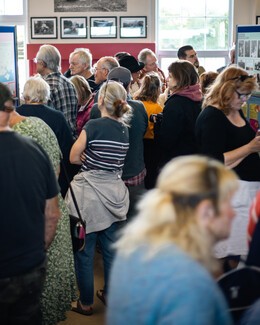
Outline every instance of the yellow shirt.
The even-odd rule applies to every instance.
[[[145,107],[148,117],[148,125],[147,130],[144,136],[145,139],[154,139],[154,123],[150,122],[150,115],[153,114],[157,114],[162,112],[163,110],[162,106],[158,103],[155,103],[151,101],[142,101]]]

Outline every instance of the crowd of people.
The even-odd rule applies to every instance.
[[[256,134],[245,117],[242,107],[258,86],[256,78],[245,70],[233,64],[216,71],[207,71],[199,64],[198,55],[191,45],[185,45],[178,50],[178,59],[169,64],[167,77],[159,67],[156,54],[148,48],[142,49],[137,57],[127,52],[119,52],[112,56],[101,57],[93,65],[91,52],[85,48],[77,48],[69,55],[69,69],[63,74],[61,68],[61,54],[54,45],[41,45],[35,59],[37,75],[30,77],[25,83],[20,106],[15,108],[10,89],[0,82],[0,202],[2,210],[0,221],[1,231],[0,313],[5,324],[54,325],[66,318],[66,312],[70,310],[88,317],[95,313],[94,298],[94,258],[97,247],[103,257],[104,287],[96,289],[96,295],[107,307],[106,324],[164,324],[227,325],[233,322],[225,300],[216,280],[225,270],[234,268],[249,251],[248,239],[258,233],[260,176],[260,135]],[[86,224],[84,249],[75,253],[72,249],[69,215],[78,215],[69,186],[73,189],[80,212]],[[254,251],[249,253],[251,266],[260,264],[255,243]]]

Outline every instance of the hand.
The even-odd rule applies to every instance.
[[[252,153],[256,152],[260,152],[260,135],[256,135],[256,137],[249,142],[249,146],[250,150]]]
[[[80,159],[82,163],[84,163],[86,159],[86,157],[87,157],[85,153],[84,152],[80,155]]]

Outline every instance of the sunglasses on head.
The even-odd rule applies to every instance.
[[[120,79],[116,78],[112,78],[108,80],[109,79],[107,79],[104,92],[104,97],[106,96],[107,88],[108,84],[111,83],[116,83],[114,82],[121,84],[124,88],[124,84]]]
[[[229,79],[230,80],[237,80],[243,82],[249,78],[254,78],[254,76],[252,75],[240,75],[240,76]]]

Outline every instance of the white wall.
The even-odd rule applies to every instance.
[[[60,39],[59,23],[60,17],[73,16],[109,16],[113,15],[118,17],[118,24],[120,16],[147,16],[147,39],[131,39],[131,41],[143,43],[144,42],[153,42],[155,39],[155,32],[156,26],[155,22],[156,4],[156,0],[127,0],[127,12],[118,12],[114,13],[104,12],[75,12],[71,13],[67,12],[54,12],[54,0],[28,0],[28,17],[58,17],[58,39],[52,40],[52,43],[71,43],[75,41],[71,39]],[[234,12],[233,35],[233,39],[235,42],[236,25],[244,25],[255,24],[256,16],[260,14],[260,0],[234,0]],[[31,40],[30,37],[31,34],[30,29],[30,18],[28,21],[29,43],[44,43],[44,40]],[[120,39],[118,35],[118,39],[113,39],[113,42],[128,43],[129,39]],[[87,43],[100,43],[101,39],[92,39],[88,38]],[[102,43],[110,43],[112,39],[102,39]],[[76,43],[84,43],[86,40],[77,39]],[[181,1],[179,0],[168,0],[171,1]]]
[[[119,25],[119,16],[147,16],[147,39],[120,39],[118,34],[117,39],[90,39],[88,34],[87,43],[105,43],[118,42],[123,43],[134,42],[136,43],[153,42],[155,37],[155,26],[153,16],[154,18],[155,6],[155,0],[127,0],[127,12],[59,12],[54,12],[54,0],[28,0],[28,18],[29,43],[45,43],[47,40],[33,39],[30,38],[31,34],[30,17],[58,17],[58,38],[50,41],[53,43],[71,43],[73,42],[82,43],[86,42],[86,39],[60,39],[59,34],[60,36],[59,24],[60,26],[60,17],[82,17],[88,16],[88,26],[89,24],[89,16],[117,16],[117,22]]]
[[[235,42],[236,32],[236,26],[239,25],[254,25],[256,22],[256,16],[260,14],[260,0],[234,0],[234,13],[233,34],[233,39]]]

